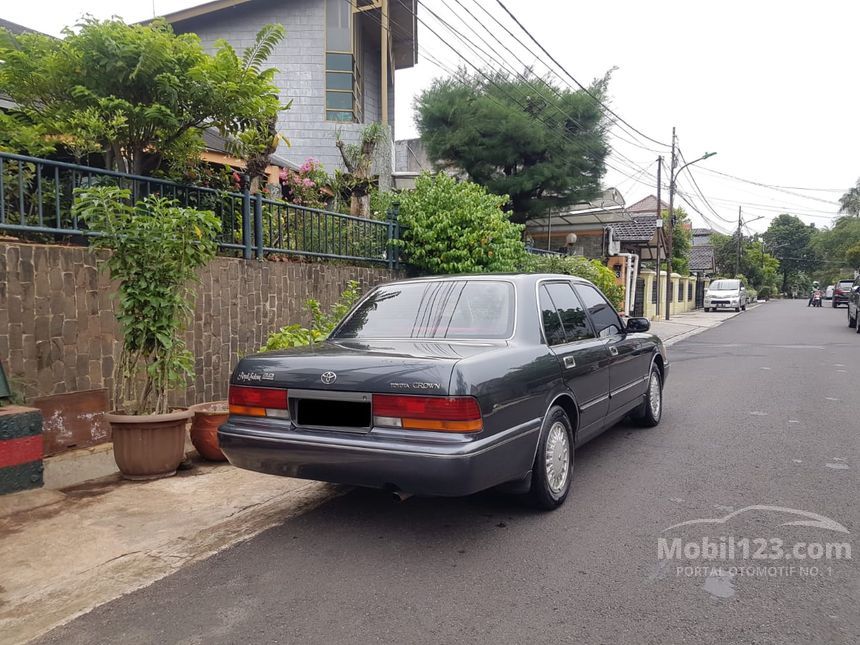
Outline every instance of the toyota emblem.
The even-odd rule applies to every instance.
[[[337,377],[336,373],[332,371],[326,371],[321,376],[321,380],[324,384],[329,385],[335,382]]]

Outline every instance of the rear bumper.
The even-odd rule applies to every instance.
[[[834,295],[832,298],[834,305],[848,304],[849,300],[850,300],[850,296],[844,295]]]
[[[326,432],[311,432],[277,427],[283,424],[232,416],[218,431],[220,447],[231,463],[238,467],[263,473],[359,486],[397,490],[421,495],[450,496],[468,495],[526,475],[532,464],[540,423],[538,419],[492,436],[469,441],[442,440],[436,441],[418,441],[389,436]]]

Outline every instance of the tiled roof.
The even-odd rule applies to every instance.
[[[0,27],[16,35],[28,33],[41,33],[34,29],[0,18]]]
[[[704,271],[706,272],[715,270],[715,255],[713,246],[693,246],[690,248],[689,261],[689,271]]]
[[[655,195],[650,195],[627,207],[628,212],[634,215],[648,213],[654,213],[656,216],[657,204],[657,199]],[[668,210],[668,205],[661,200],[661,211]]]
[[[651,240],[654,236],[656,229],[656,217],[652,215],[635,217],[629,222],[624,222],[614,223],[610,225],[613,231],[613,237],[619,241],[641,241],[646,242]]]
[[[695,236],[707,236],[711,235],[714,231],[709,228],[693,228],[691,233]]]

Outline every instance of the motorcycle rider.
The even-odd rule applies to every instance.
[[[816,291],[818,291],[820,287],[820,285],[818,281],[813,281],[812,286],[812,290],[811,290],[808,302],[808,307],[812,305],[813,299]]]

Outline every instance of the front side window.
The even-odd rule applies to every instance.
[[[362,100],[361,88],[360,58],[357,54],[360,50],[360,43],[358,22],[353,18],[352,5],[349,0],[326,0],[326,49],[325,66],[326,88],[326,121],[361,122]]]
[[[620,319],[613,307],[597,289],[590,285],[584,284],[577,284],[576,289],[589,315],[599,337],[606,337],[621,333],[622,328]]]
[[[514,323],[514,286],[509,282],[481,280],[439,280],[437,281],[394,284],[378,288],[364,301],[351,314],[332,334],[331,339],[371,338],[376,339],[506,339],[512,335]]]

